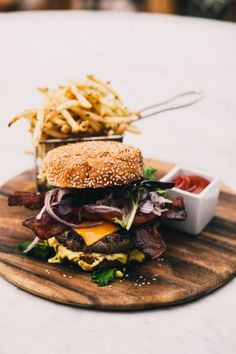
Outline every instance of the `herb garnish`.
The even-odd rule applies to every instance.
[[[163,197],[166,198],[167,196],[167,190],[164,190],[160,188],[156,188],[158,189],[154,190],[158,195]]]
[[[155,178],[155,174],[157,171],[157,169],[151,166],[147,167],[146,169],[144,169],[143,173],[143,177],[146,179],[150,180],[154,180]]]
[[[100,287],[105,286],[109,284],[114,280],[116,273],[116,268],[106,268],[102,269],[99,269],[94,271],[91,278],[93,282],[97,283]]]
[[[27,254],[44,258],[49,258],[54,254],[53,250],[47,243],[43,242],[38,242],[29,252],[28,250]],[[26,241],[24,242],[18,244],[18,245],[22,253],[24,253],[28,247],[31,243],[31,242]]]

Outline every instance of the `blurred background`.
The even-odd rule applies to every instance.
[[[185,16],[191,16],[216,19],[236,22],[236,0],[0,0],[0,11],[40,10],[67,9],[105,10],[118,11],[138,11],[156,13],[177,14]]]

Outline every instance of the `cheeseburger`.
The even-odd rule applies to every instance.
[[[28,245],[24,252],[31,252],[38,245],[43,245],[53,250],[53,256],[47,260],[51,263],[60,263],[66,260],[77,265],[85,271],[91,271],[111,268],[116,270],[113,274],[123,274],[126,265],[136,262],[142,262],[146,259],[157,259],[165,252],[166,246],[158,230],[160,224],[164,219],[179,220],[185,220],[186,214],[181,196],[173,200],[167,199],[165,190],[173,187],[174,183],[165,183],[145,178],[143,167],[143,157],[139,149],[117,142],[94,141],[65,145],[49,151],[44,161],[38,177],[45,180],[48,189],[42,193],[30,192],[17,192],[9,198],[9,205],[21,205],[31,209],[38,209],[37,215],[24,221],[23,225],[31,230],[35,236],[33,242]],[[105,282],[98,285],[106,285]]]

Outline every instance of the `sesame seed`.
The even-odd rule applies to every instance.
[[[89,142],[83,142],[65,145],[49,151],[44,161],[41,173],[44,174],[48,181],[48,183],[63,187],[86,188],[97,188],[103,186],[121,185],[129,183],[138,179],[142,176],[142,156],[139,149],[116,142],[110,141],[91,141]]]

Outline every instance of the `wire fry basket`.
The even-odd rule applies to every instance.
[[[40,190],[45,190],[46,186],[46,181],[41,179],[37,178],[38,173],[42,164],[42,162],[48,151],[49,151],[59,146],[68,144],[73,143],[85,141],[112,141],[123,142],[124,135],[91,136],[82,137],[48,139],[39,141],[39,145],[35,149],[35,165],[36,177],[35,177],[37,189]],[[202,100],[205,94],[201,91],[192,90],[194,91],[183,92],[164,101],[156,103],[150,106],[145,107],[139,110],[141,115],[138,120],[151,117],[159,114],[164,112],[178,109],[190,106]]]

